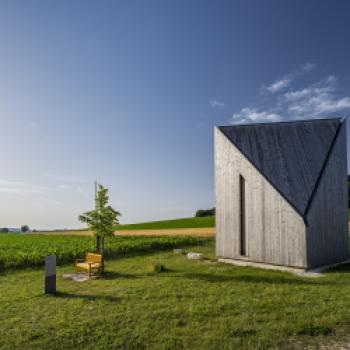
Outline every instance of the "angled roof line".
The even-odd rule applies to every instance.
[[[274,123],[261,123],[242,125],[241,124],[221,127],[219,125],[217,128],[235,147],[268,182],[293,208],[304,220],[307,225],[305,218],[307,214],[324,172],[325,169],[341,129],[343,127],[345,118],[321,118],[319,119],[289,121]],[[250,126],[257,127],[261,125],[278,125],[292,123],[299,123],[304,124],[305,122],[332,121],[336,122],[335,127],[328,137],[330,144],[325,143],[323,148],[324,156],[319,158],[317,168],[314,168],[313,175],[312,173],[308,173],[311,178],[305,178],[305,181],[309,181],[309,187],[305,195],[301,197],[296,194],[291,196],[293,192],[293,183],[294,181],[294,191],[303,191],[300,193],[305,193],[301,183],[295,187],[295,185],[300,181],[295,177],[291,185],[284,186],[280,187],[288,177],[284,180],[275,178],[275,173],[270,171],[264,171],[264,165],[269,163],[260,163],[264,161],[263,155],[255,152],[259,150],[259,148],[255,150],[250,148],[253,147],[249,140],[250,131],[247,135],[245,131],[244,134],[235,134],[238,136],[233,137],[234,134],[240,130],[247,130],[244,126]],[[250,145],[249,149],[245,150],[243,142],[240,138],[244,135],[245,139]],[[304,162],[309,160],[312,153],[312,147],[310,150],[310,139],[309,142],[309,150],[308,152],[309,156],[304,157]],[[288,172],[284,174],[289,174],[287,169],[290,169],[291,164],[289,161],[289,166],[283,170]],[[283,156],[283,152],[279,158],[280,160],[287,155],[288,160],[288,153]],[[230,130],[232,126],[233,130],[228,134],[225,130]],[[233,131],[236,127],[242,128],[235,131]],[[255,133],[260,129],[255,129]],[[288,140],[293,142],[293,138]],[[303,176],[302,172],[299,176]],[[265,139],[266,142],[269,139]],[[259,146],[259,143],[255,144]],[[285,147],[284,151],[286,151]]]
[[[346,118],[341,118],[341,122],[338,127],[335,135],[331,145],[328,152],[324,163],[317,179],[313,190],[306,207],[304,216],[305,214],[305,218],[308,212],[313,200],[318,188],[319,184],[320,183],[331,155],[338,137],[341,130],[341,129],[347,124],[343,122],[346,121]]]
[[[301,217],[304,218],[304,216],[302,212],[284,195],[282,191],[280,191],[266,175],[260,170],[257,167],[248,156],[245,155],[237,146],[232,143],[232,144],[249,162],[268,182],[282,197],[286,200]],[[228,137],[220,130],[220,126],[216,127],[222,134],[226,139]]]
[[[270,125],[289,124],[299,123],[312,122],[319,121],[336,120],[340,120],[343,122],[346,117],[329,117],[325,118],[318,118],[308,119],[288,120],[284,121],[268,122],[245,123],[241,124],[234,124],[228,125],[234,127],[235,126],[245,127],[246,126],[251,126]],[[215,127],[219,128],[222,127],[226,127],[227,125],[218,125]]]

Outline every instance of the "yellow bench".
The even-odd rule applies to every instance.
[[[101,254],[93,253],[86,253],[85,255],[85,259],[77,259],[75,263],[75,267],[78,273],[80,270],[86,271],[91,277],[92,271],[97,271],[98,274],[101,274],[102,268],[102,256]]]

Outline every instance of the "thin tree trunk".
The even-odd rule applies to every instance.
[[[104,272],[104,237],[101,237],[101,247],[102,263],[102,275]]]
[[[101,252],[100,237],[98,236],[96,236],[96,251],[97,253],[101,253]]]

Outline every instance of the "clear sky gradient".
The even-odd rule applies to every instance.
[[[350,1],[291,0],[259,1],[162,1],[67,1],[11,1],[0,2],[0,117],[1,121],[0,226],[17,227],[24,223],[33,228],[52,228],[79,227],[78,214],[93,207],[94,179],[99,181],[110,189],[111,204],[122,213],[122,222],[134,222],[190,216],[198,209],[214,206],[213,142],[213,126],[223,124],[348,115],[350,110]]]

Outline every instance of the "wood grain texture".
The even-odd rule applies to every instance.
[[[216,252],[219,257],[225,258],[240,259],[279,265],[284,265],[305,268],[307,263],[306,258],[306,248],[305,225],[303,219],[297,212],[285,199],[261,174],[241,152],[221,131],[215,128],[215,158],[216,204]],[[245,178],[246,194],[246,223],[247,257],[240,256],[240,245],[239,174]]]
[[[219,127],[220,131],[231,141],[260,172],[300,214],[304,215],[320,174],[327,158],[328,153],[341,123],[341,118],[303,121],[248,125],[224,126]]]
[[[347,187],[347,160],[346,123],[344,122],[339,133],[323,173],[307,214],[306,219],[308,224],[307,237],[307,245],[308,267],[314,267],[334,263],[349,259],[348,219],[347,206],[348,206]]]

